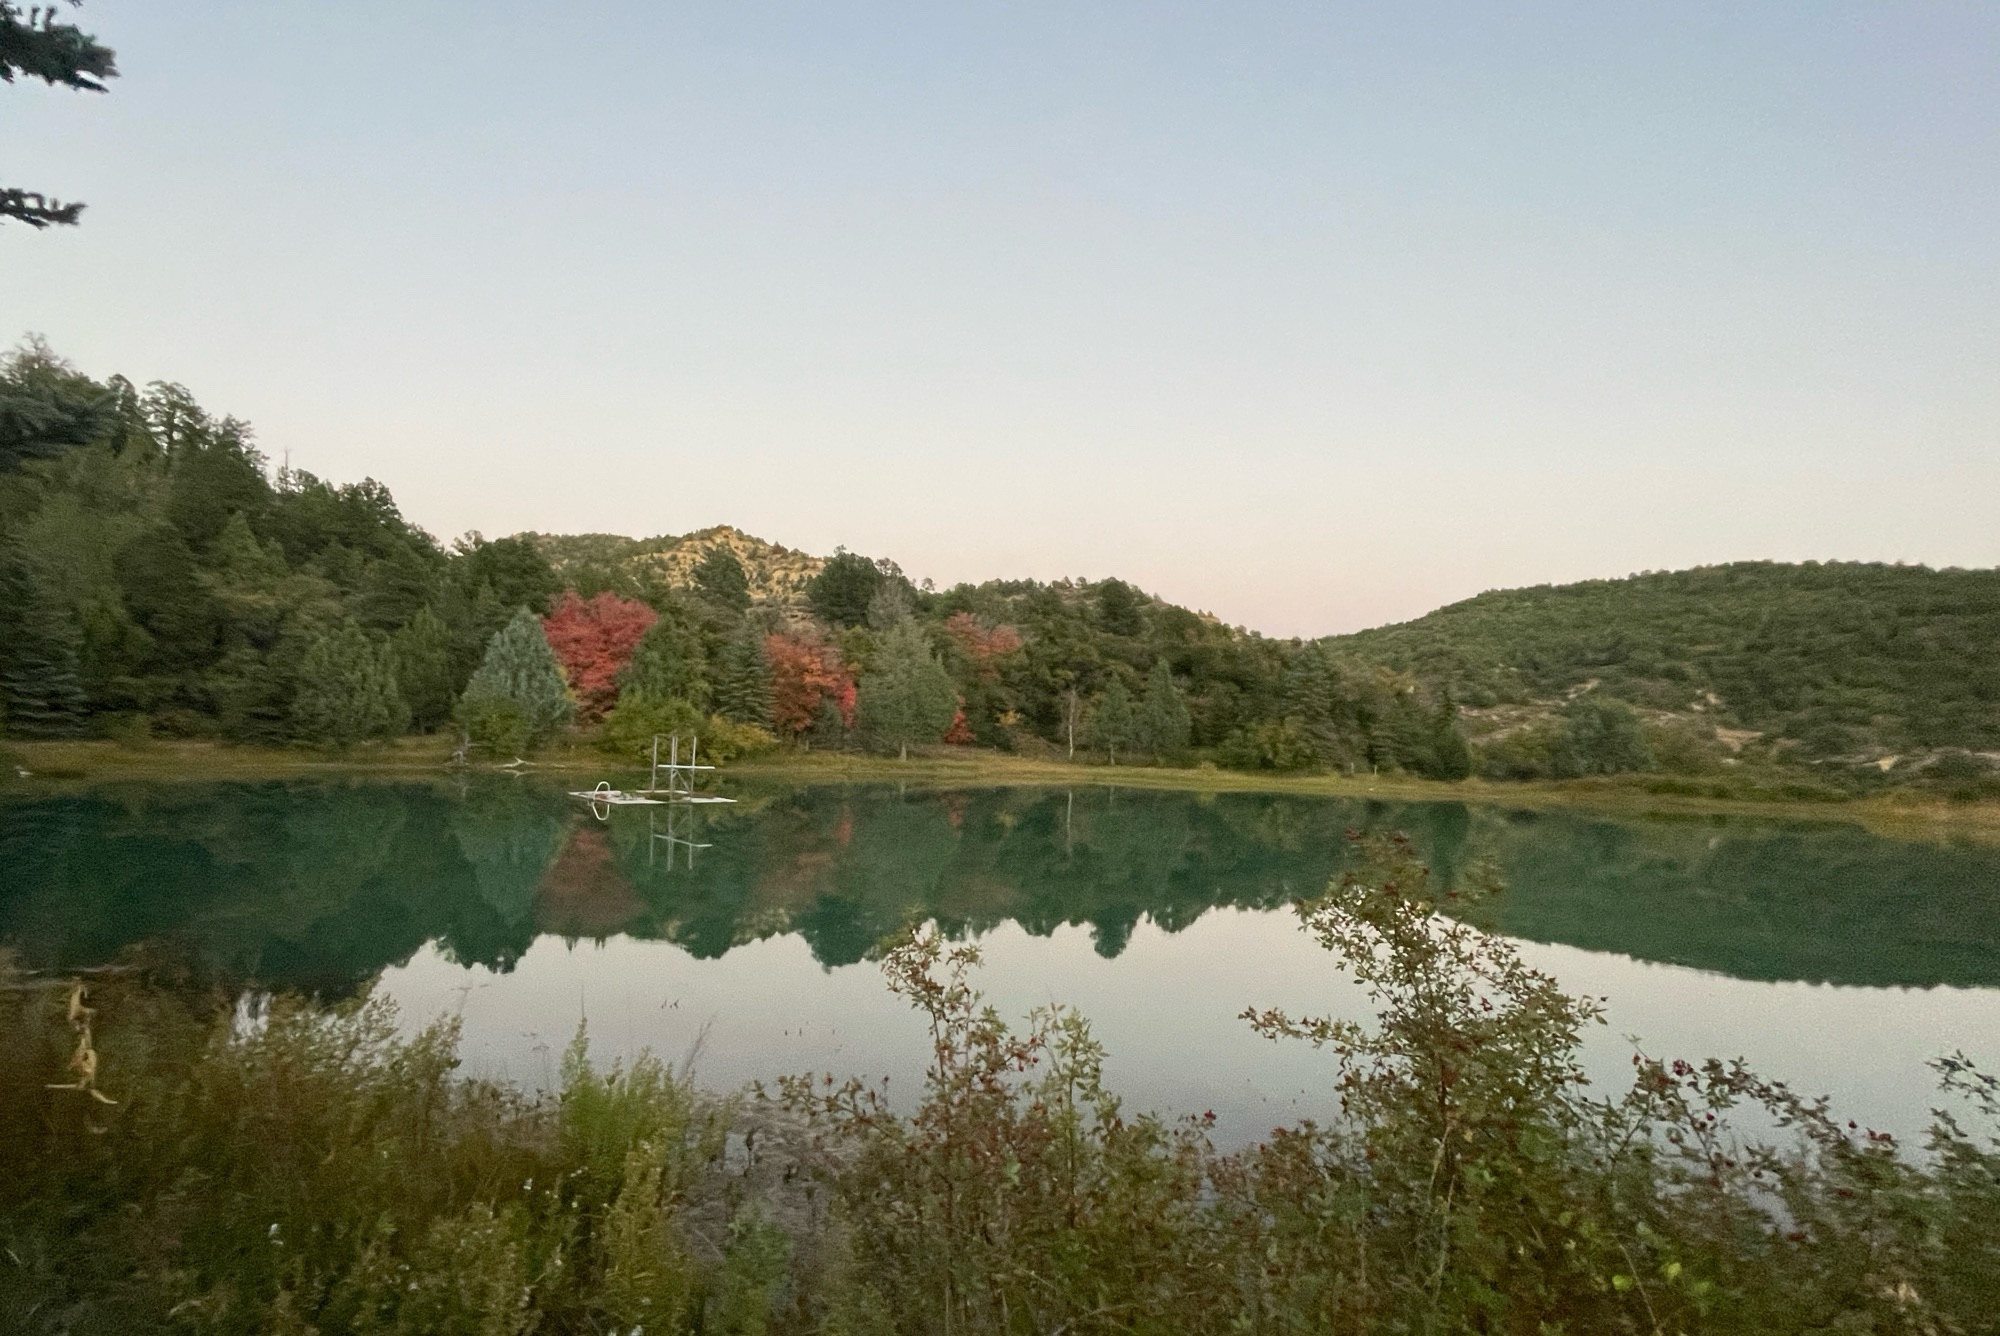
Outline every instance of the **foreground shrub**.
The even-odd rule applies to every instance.
[[[561,1092],[548,1099],[457,1076],[453,1025],[401,1039],[383,1002],[325,1011],[287,999],[235,1016],[208,997],[190,1003],[116,975],[94,986],[99,1008],[122,1019],[96,1028],[99,1071],[116,1074],[114,1104],[33,1086],[68,1056],[69,1027],[50,1023],[47,994],[15,980],[20,1025],[10,1028],[0,1227],[13,1259],[0,1275],[0,1328],[12,1332],[451,1332],[759,1330],[781,1276],[769,1231],[731,1199],[722,1169],[729,1106],[701,1098],[652,1058],[599,1074],[584,1059],[581,1036],[564,1061]]]

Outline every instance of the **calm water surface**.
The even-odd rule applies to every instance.
[[[2000,848],[1899,842],[1841,823],[1617,819],[1476,807],[1084,789],[899,792],[894,786],[739,789],[736,808],[618,810],[603,822],[553,788],[497,777],[453,785],[353,783],[114,786],[72,796],[0,799],[0,942],[32,967],[55,970],[103,962],[138,942],[169,942],[233,983],[343,996],[374,984],[415,1023],[446,1011],[463,1017],[468,1063],[484,1073],[542,1082],[582,1018],[596,1052],[689,1055],[713,1087],[805,1069],[890,1077],[893,1089],[913,1089],[926,1051],[920,1028],[864,958],[872,944],[910,918],[933,919],[985,948],[984,986],[1005,1013],[1057,999],[1085,1009],[1112,1053],[1107,1075],[1134,1106],[1216,1114],[1231,1139],[1326,1109],[1326,1062],[1305,1048],[1257,1041],[1235,1017],[1249,1004],[1354,1014],[1357,1004],[1331,959],[1298,931],[1286,905],[1322,887],[1345,856],[1348,829],[1407,830],[1447,885],[1491,859],[1510,885],[1488,918],[1575,991],[1609,996],[1612,1024],[1589,1041],[1590,1068],[1612,1080],[1629,1061],[1632,1034],[1656,1055],[1740,1056],[1876,1125],[1913,1133],[1935,1101],[1925,1060],[1953,1049],[2000,1058]]]

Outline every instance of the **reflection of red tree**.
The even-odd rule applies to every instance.
[[[536,917],[539,928],[567,936],[605,937],[628,925],[644,911],[645,905],[616,866],[605,829],[594,823],[578,827],[536,889]]]
[[[766,638],[765,649],[772,675],[772,717],[778,733],[794,740],[813,724],[826,700],[831,699],[839,710],[844,726],[853,726],[857,692],[853,676],[842,662],[837,648],[805,633],[774,633]]]
[[[597,719],[616,701],[618,675],[629,663],[640,640],[657,620],[657,614],[646,604],[605,591],[586,601],[573,590],[565,592],[543,624],[545,635],[563,667],[578,701],[580,714],[587,719]]]

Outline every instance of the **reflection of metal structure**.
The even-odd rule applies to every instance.
[[[584,800],[590,804],[593,813],[600,821],[608,820],[610,809],[615,806],[636,805],[660,805],[660,800],[634,793],[629,793],[612,788],[607,781],[600,781],[593,789],[581,791],[571,791],[570,796]]]
[[[666,844],[666,869],[672,871],[676,848],[684,848],[687,852],[686,867],[692,872],[695,850],[712,847],[709,843],[698,841],[698,825],[693,805],[684,803],[665,804],[665,830],[659,829],[658,814],[648,812],[649,829],[648,862],[652,866],[655,846],[660,843]]]
[[[684,765],[679,758],[679,734],[667,735],[669,746],[668,761],[663,768],[660,757],[660,735],[654,735],[652,742],[651,771],[648,786],[638,792],[645,795],[657,795],[667,803],[696,804],[734,803],[734,799],[697,793],[695,788],[697,772],[715,770],[715,766],[698,764],[698,736],[690,735],[689,759]]]

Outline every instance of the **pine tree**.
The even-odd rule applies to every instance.
[[[1294,656],[1282,683],[1284,716],[1294,719],[1320,765],[1337,767],[1354,759],[1358,750],[1356,709],[1340,669],[1321,643],[1310,642]]]
[[[105,92],[105,80],[118,76],[114,52],[75,25],[58,20],[56,4],[32,5],[24,13],[19,3],[0,3],[0,82],[13,83],[17,74],[40,79],[52,87],[98,92]],[[11,218],[39,229],[54,225],[76,225],[84,206],[81,202],[63,202],[33,191],[0,187],[0,219]]]
[[[693,578],[696,589],[704,597],[721,607],[739,612],[750,607],[751,597],[747,574],[734,552],[727,547],[718,545],[711,548],[694,568]]]
[[[910,743],[939,741],[952,724],[958,701],[951,679],[934,654],[920,624],[908,617],[891,626],[883,636],[873,669],[861,680],[859,706],[861,728],[871,745],[894,749],[906,760]]]
[[[292,713],[294,734],[304,740],[341,748],[360,741],[391,736],[407,726],[409,712],[398,687],[393,652],[387,641],[375,639],[350,619],[319,639],[306,651]]]
[[[544,634],[540,619],[524,606],[490,641],[483,660],[460,698],[460,718],[477,740],[496,745],[503,740],[495,722],[510,713],[519,720],[521,746],[533,747],[573,717],[575,708],[560,666]],[[481,737],[475,723],[489,730],[489,736]]]
[[[4,675],[0,675],[0,696],[4,696],[6,732],[19,737],[73,737],[83,732],[89,703],[80,681],[79,662],[80,637],[73,620],[32,593],[8,628]]]
[[[1115,765],[1119,748],[1130,750],[1138,732],[1138,715],[1129,693],[1121,680],[1114,676],[1092,710],[1088,723],[1088,734],[1093,741],[1106,748],[1110,763]]]
[[[1189,711],[1174,681],[1171,666],[1163,655],[1156,660],[1138,708],[1138,720],[1141,739],[1158,761],[1163,755],[1179,752],[1188,745],[1191,727]]]
[[[1435,719],[1428,777],[1453,782],[1468,778],[1472,771],[1472,757],[1469,744],[1457,722],[1458,707],[1448,688],[1443,694],[1443,698]]]
[[[711,693],[706,674],[705,651],[699,634],[677,609],[670,607],[640,640],[632,657],[620,677],[619,708],[635,700],[665,701],[671,699],[686,701],[698,711],[706,711]]]
[[[420,731],[430,732],[450,717],[455,691],[450,635],[443,621],[427,604],[393,637],[397,680],[410,711],[413,726]]]
[[[772,690],[770,666],[764,652],[763,637],[747,626],[725,648],[714,674],[714,703],[721,716],[735,722],[769,728],[772,722]]]

